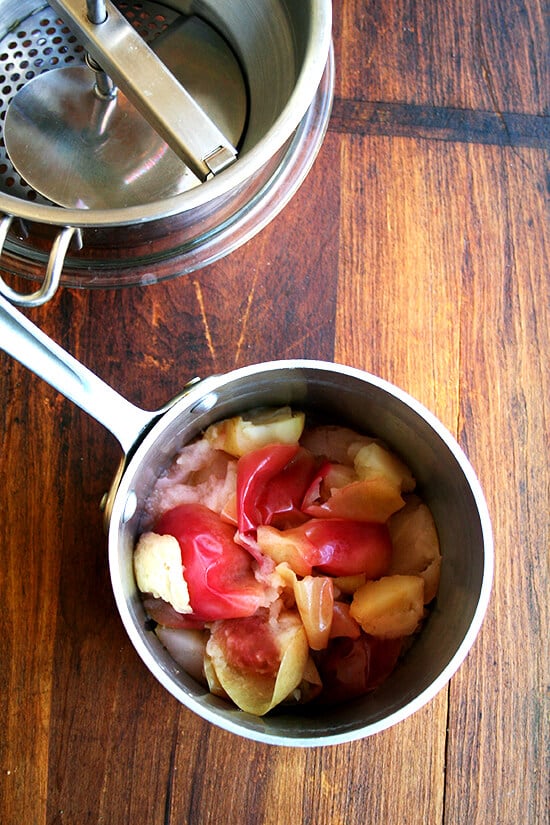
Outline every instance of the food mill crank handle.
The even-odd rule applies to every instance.
[[[126,455],[146,429],[162,413],[145,411],[133,405],[41,331],[0,295],[0,348],[33,372],[107,428],[118,440]]]
[[[236,160],[237,151],[201,107],[172,74],[110,0],[65,0],[51,0],[50,4],[66,23],[79,34],[87,51],[157,132],[202,182],[221,171]]]

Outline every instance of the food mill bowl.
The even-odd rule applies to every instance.
[[[204,719],[228,731],[264,743],[288,746],[317,746],[347,742],[371,735],[402,721],[429,701],[451,678],[465,658],[478,633],[488,602],[492,583],[493,551],[490,518],[480,485],[466,455],[445,427],[422,405],[400,389],[369,373],[337,364],[318,361],[276,361],[250,366],[200,381],[170,409],[141,442],[127,466],[113,503],[109,531],[110,570],[117,605],[128,635],[147,668],[176,699]],[[369,694],[338,706],[310,709],[306,705],[289,710],[281,707],[260,718],[237,709],[230,703],[211,694],[177,665],[151,630],[134,579],[133,554],[145,501],[157,477],[167,467],[179,449],[213,422],[259,406],[288,405],[384,440],[413,471],[419,493],[431,509],[437,529],[442,556],[441,577],[436,601],[420,634],[386,682]]]
[[[152,48],[177,20],[198,20],[224,40],[239,66],[246,95],[246,114],[243,132],[238,141],[238,161],[203,183],[174,193],[170,190],[127,205],[78,208],[51,201],[35,190],[27,179],[31,170],[17,169],[7,151],[3,125],[0,144],[0,212],[7,217],[0,226],[0,247],[3,271],[42,281],[47,264],[53,267],[60,285],[93,288],[146,284],[194,271],[230,253],[264,227],[288,202],[307,175],[325,136],[332,104],[334,73],[331,39],[331,0],[167,0],[117,0],[117,5]],[[1,118],[7,120],[17,95],[47,72],[61,75],[84,65],[86,49],[58,12],[44,2],[4,0],[0,15],[1,70],[5,80],[0,101]],[[137,155],[132,181],[153,176],[161,150]],[[87,167],[88,154],[73,166],[75,173]],[[58,251],[62,235],[66,241],[70,230],[70,244]],[[76,180],[76,198],[87,202]],[[177,66],[185,61],[174,48]],[[109,176],[107,191],[117,188]],[[128,189],[123,175],[121,191]],[[4,289],[10,300],[18,298]]]

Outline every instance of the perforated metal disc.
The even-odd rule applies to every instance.
[[[46,6],[19,23],[16,29],[0,41],[0,118],[3,124],[0,144],[0,185],[6,193],[29,200],[85,208],[104,208],[144,203],[184,191],[198,182],[120,93],[117,106],[108,108],[109,116],[102,119],[100,139],[94,144],[89,137],[99,103],[93,94],[94,74],[84,66],[85,53],[77,38],[50,7]],[[230,122],[234,138],[240,139],[246,115],[246,89],[236,62],[219,36],[198,19],[188,18],[183,28],[169,29],[172,22],[185,20],[178,13],[156,3],[122,3],[119,9],[149,44],[158,39],[159,55],[182,83],[204,97],[222,122]],[[238,87],[237,101],[230,99],[222,84],[233,74],[233,88]],[[211,71],[217,55],[222,82],[216,85]]]

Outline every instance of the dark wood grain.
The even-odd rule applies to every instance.
[[[3,825],[213,825],[236,822],[246,825],[362,825],[366,821],[391,825],[544,825],[548,809],[548,657],[550,377],[550,301],[548,209],[548,33],[540,0],[458,3],[343,0],[335,5],[336,100],[327,139],[307,180],[283,212],[247,245],[204,270],[175,280],[124,290],[61,290],[48,306],[26,312],[37,324],[134,403],[152,409],[161,406],[192,377],[278,357],[319,357],[365,368],[400,385],[429,407],[458,439],[470,457],[486,494],[494,526],[496,562],[494,589],[486,621],[464,665],[432,702],[394,728],[360,742],[327,748],[287,749],[256,744],[214,728],[178,704],[146,671],[124,633],[111,593],[100,504],[121,455],[114,437],[0,351],[0,549],[0,636],[0,820]]]
[[[339,76],[338,96],[350,99],[448,107],[478,111],[509,112],[548,115],[548,75],[549,71],[547,13],[543,4],[529,0],[510,0],[494,3],[487,0],[474,0],[466,4],[458,0],[438,4],[421,2],[385,2],[381,0],[344,0],[336,6],[338,33]]]
[[[335,101],[329,128],[334,132],[359,135],[376,135],[396,137],[424,138],[433,141],[438,140],[454,143],[459,142],[550,149],[550,117],[502,112],[490,112],[397,103],[375,103],[340,99]]]

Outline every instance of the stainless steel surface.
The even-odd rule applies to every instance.
[[[86,48],[107,74],[178,156],[182,158],[197,177],[204,182],[212,172],[206,159],[221,147],[227,151],[227,166],[236,159],[236,149],[184,87],[179,83],[110,0],[104,0],[107,13],[105,20],[99,25],[91,22],[81,0],[51,0],[51,5],[70,26],[75,29]]]
[[[88,19],[95,24],[100,24],[104,22],[107,16],[107,11],[105,3],[105,0],[86,0],[86,6]]]
[[[151,672],[178,700],[210,722],[236,734],[270,744],[303,747],[347,742],[382,731],[418,710],[446,685],[466,656],[478,632],[489,601],[493,570],[492,530],[484,497],[471,465],[455,440],[434,416],[406,393],[377,377],[344,366],[322,362],[293,360],[255,365],[204,380],[175,405],[147,435],[127,465],[113,505],[109,534],[109,548],[112,584],[121,616],[133,645]],[[256,406],[290,404],[382,438],[404,459],[416,475],[421,493],[431,507],[439,535],[443,557],[441,581],[436,604],[416,642],[380,690],[340,706],[300,712],[283,710],[258,719],[209,694],[175,664],[154,634],[146,629],[146,619],[134,578],[132,561],[143,503],[159,473],[164,470],[180,447],[216,420]]]
[[[44,380],[107,428],[117,438],[124,452],[128,452],[143,431],[160,413],[144,411],[134,406],[43,333],[4,298],[0,295],[0,348]]]
[[[310,107],[284,152],[279,154],[265,171],[260,189],[254,180],[249,188],[241,188],[233,199],[221,198],[193,212],[192,219],[187,223],[188,214],[160,223],[167,246],[158,251],[151,245],[152,254],[138,255],[132,245],[138,237],[151,238],[150,224],[124,228],[125,259],[118,258],[113,263],[96,261],[93,250],[83,249],[87,256],[82,260],[71,251],[75,244],[71,245],[59,283],[63,285],[96,288],[150,284],[171,277],[194,271],[228,254],[249,240],[283,209],[302,183],[311,168],[324,137],[330,115],[334,74],[334,64],[331,52],[320,86]],[[29,257],[25,271],[32,266],[33,279],[39,281],[43,279],[43,267],[49,263],[49,257],[42,258],[43,253],[35,251],[29,240],[23,235],[22,250],[16,259],[15,272],[21,272],[18,261]],[[26,294],[15,295],[13,290],[7,295],[0,280],[0,292],[18,305],[25,306],[28,302]],[[120,243],[118,230],[95,232],[95,238],[105,236],[119,249]],[[10,271],[14,242],[12,237],[11,249],[0,248],[2,254],[1,265]],[[174,237],[178,243],[174,249]]]
[[[97,74],[82,67],[68,66],[36,76],[20,89],[9,105],[4,128],[4,138],[8,154],[16,169],[42,195],[63,206],[82,208],[114,208],[141,204],[183,192],[200,182],[190,169],[196,169],[196,162],[185,163],[167,144],[158,128],[150,123],[121,90],[112,87],[112,79],[94,57],[88,61]],[[155,59],[154,69],[162,63],[163,76],[171,79],[166,88],[143,56],[143,49],[150,50],[127,21],[123,24],[132,35],[119,36],[116,41],[133,59],[124,58],[136,86],[145,80],[135,69],[135,64],[143,67],[148,84],[142,90],[142,98],[157,109],[157,116],[169,109],[175,130],[185,124],[182,140],[188,146],[188,133],[192,131],[195,149],[202,145],[201,167],[203,176],[221,171],[236,158],[219,140],[221,133],[218,126],[209,138],[201,128],[205,118],[194,121],[197,106],[210,124],[219,123],[231,141],[239,142],[244,128],[247,108],[246,89],[239,66],[229,46],[212,28],[196,18],[181,18],[164,32],[158,43],[162,60]],[[180,99],[174,95],[174,80],[185,85],[185,98],[193,99],[194,111],[182,108]],[[98,27],[102,33],[107,27],[106,23]]]
[[[272,162],[263,179],[263,186],[257,191],[257,181],[251,181],[251,188],[240,188],[238,196],[228,200],[223,198],[194,211],[192,220],[188,223],[186,213],[179,218],[159,222],[164,238],[164,247],[145,256],[139,254],[145,239],[153,237],[152,224],[125,227],[123,235],[114,228],[119,246],[126,250],[124,259],[120,256],[112,263],[98,257],[98,246],[83,246],[81,240],[82,231],[78,230],[79,244],[70,246],[58,281],[60,285],[96,288],[120,286],[145,285],[194,271],[221,258],[248,241],[282,210],[300,186],[311,168],[323,140],[330,116],[334,70],[334,62],[331,54],[317,94],[289,144]],[[1,265],[9,271],[22,272],[18,261],[25,260],[25,274],[30,270],[33,280],[42,282],[45,266],[49,266],[53,249],[35,250],[31,240],[24,234],[21,238],[21,253],[18,252],[19,240],[12,240],[9,249],[1,247]],[[28,304],[27,295],[10,289],[9,296],[0,280],[0,292],[20,307]],[[111,236],[110,232],[97,230],[93,237]],[[14,246],[17,256],[12,270],[12,250]],[[7,215],[11,223],[20,224]],[[82,252],[73,253],[73,247]]]
[[[12,101],[4,127],[4,138],[9,156],[15,166],[36,191],[58,204],[83,209],[128,206],[145,202],[151,197],[170,196],[198,184],[197,179],[120,91],[112,98],[99,96],[94,89],[94,76],[88,67],[68,67],[40,75],[27,83]]]
[[[228,41],[242,65],[249,87],[250,106],[246,130],[238,161],[212,180],[179,195],[128,208],[78,210],[61,208],[43,202],[26,189],[20,198],[18,176],[9,171],[4,179],[0,196],[0,212],[11,213],[31,222],[109,229],[144,221],[152,221],[192,212],[220,198],[228,198],[248,181],[259,175],[289,140],[310,106],[326,68],[331,46],[331,0],[306,0],[288,5],[282,0],[238,0],[222,6],[214,0],[171,0],[169,7],[145,1],[142,6],[161,9],[165,18],[171,22],[181,13],[200,15]],[[47,43],[48,54],[41,53],[30,71],[37,75],[69,60],[73,62],[84,57],[84,49],[69,32],[68,26],[45,6],[37,12],[33,0],[21,0],[17,7],[5,6],[10,28],[15,20],[25,20],[20,39],[5,31],[6,47],[13,43],[9,56],[14,62],[28,35],[33,40],[32,51],[36,53],[48,37],[46,29],[55,29],[54,39],[63,33],[65,41],[57,55],[55,44]],[[13,96],[25,82],[18,79],[10,87],[9,97]],[[29,71],[26,65],[18,67],[19,79]],[[65,56],[63,49],[68,46],[69,53]]]
[[[233,145],[239,145],[245,132],[248,109],[248,94],[243,70],[227,41],[210,25],[196,16],[179,16],[152,41],[151,47],[169,70],[189,92]]]
[[[483,493],[473,470],[460,446],[440,422],[421,404],[388,382],[360,370],[319,361],[291,360],[254,365],[196,383],[147,430],[155,415],[143,412],[137,426],[128,425],[138,439],[112,493],[109,533],[109,559],[114,596],[127,633],[146,666],[167,690],[197,714],[228,731],[269,744],[306,747],[346,742],[382,731],[415,712],[445,686],[465,658],[479,631],[490,598],[493,570],[493,548],[491,524]],[[340,706],[313,711],[285,710],[260,718],[240,711],[212,695],[180,669],[148,627],[133,573],[133,555],[143,504],[157,478],[167,468],[180,448],[214,421],[254,407],[289,404],[381,438],[408,464],[417,480],[419,492],[431,508],[439,535],[443,567],[436,603],[419,637],[381,689]],[[138,410],[80,368],[45,336],[34,331],[28,321],[20,322],[20,313],[0,301],[0,341],[11,340],[9,352],[18,359],[31,336],[31,354],[22,362],[66,390],[100,421],[101,400],[107,391],[109,428],[120,432],[121,426],[112,422]],[[60,372],[52,374],[50,352]]]
[[[221,4],[216,0],[169,0],[169,7],[150,0],[117,0],[120,10],[144,39],[151,43],[172,23],[191,14],[201,19],[231,46],[246,80],[248,110],[237,161],[207,182],[179,193],[128,206],[84,209],[57,206],[39,194],[14,168],[0,139],[0,213],[14,217],[2,251],[1,270],[41,282],[57,227],[78,227],[81,231],[81,247],[77,252],[71,244],[60,281],[61,285],[96,288],[148,283],[194,271],[228,253],[251,237],[280,211],[302,182],[318,152],[328,124],[333,93],[334,65],[331,47],[331,0],[234,0]],[[0,127],[12,99],[30,79],[50,70],[83,64],[86,51],[65,21],[47,5],[37,8],[33,0],[0,0],[0,48],[6,62],[0,66]]]
[[[10,105],[17,93],[29,82],[40,75],[71,66],[85,66],[90,57],[77,37],[51,7],[44,2],[41,6],[28,0],[0,0],[0,55],[4,56],[0,64],[0,126],[3,138],[4,125]],[[155,43],[167,29],[182,17],[179,13],[150,0],[122,0],[121,8],[143,38],[151,44]],[[10,196],[11,211],[3,205],[3,212],[16,211],[16,207],[28,204],[52,207],[52,202],[43,197],[22,177],[17,173],[6,150],[5,141],[0,139],[0,195]],[[55,214],[64,215],[64,210],[55,206]]]
[[[106,74],[92,57],[88,53],[86,56],[86,62],[89,67],[94,73],[95,77],[94,92],[100,99],[109,100],[114,99],[118,92],[116,87],[110,77]]]
[[[49,301],[55,294],[59,285],[64,264],[68,249],[73,237],[77,237],[77,246],[80,246],[80,231],[74,227],[66,226],[58,231],[51,248],[44,277],[38,289],[29,293],[21,293],[9,286],[1,275],[0,278],[0,295],[16,304],[20,304],[29,307],[37,307]],[[8,215],[3,217],[0,221],[0,254],[3,248],[13,217]]]

